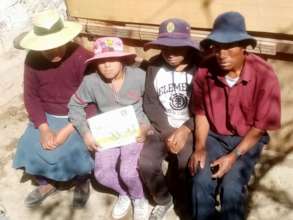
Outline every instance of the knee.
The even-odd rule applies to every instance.
[[[237,184],[230,182],[230,184],[225,185],[221,187],[221,195],[222,199],[224,202],[227,201],[231,202],[236,203],[243,201],[247,191],[245,186],[241,186],[240,184]]]
[[[157,163],[156,163],[152,160],[141,156],[138,162],[138,168],[141,175],[147,175],[151,173],[157,173],[161,171],[161,166]]]
[[[138,173],[136,169],[132,170],[128,169],[129,170],[120,171],[120,175],[119,175],[122,181],[127,185],[132,185],[132,183],[136,182],[139,177]]]
[[[200,192],[207,191],[209,192],[214,190],[215,180],[212,179],[211,175],[203,170],[201,170],[192,177],[192,186],[198,189],[198,190],[195,191]]]

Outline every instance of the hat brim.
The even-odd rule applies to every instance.
[[[208,37],[200,42],[200,46],[203,48],[207,48],[213,44],[215,43],[219,43],[226,44],[238,42],[244,42],[250,45],[254,48],[257,44],[257,41],[250,35],[246,33],[240,34],[236,33],[238,34],[231,33],[231,34],[224,32],[212,32]]]
[[[122,52],[116,51],[112,51],[108,52],[103,52],[103,53],[99,55],[95,55],[95,56],[87,60],[86,61],[85,63],[87,64],[94,61],[103,59],[112,58],[135,58],[136,54],[135,53],[131,53],[120,51]]]
[[[144,44],[144,49],[145,51],[152,48],[155,49],[159,49],[163,47],[190,47],[196,50],[199,50],[199,45],[195,42],[191,40],[187,39],[173,38],[159,38],[155,40],[148,43]]]
[[[62,46],[69,42],[80,33],[82,29],[82,25],[76,22],[64,21],[64,27],[59,31],[51,34],[40,36],[41,35],[36,35],[33,30],[29,32],[20,40],[19,45],[22,48],[37,51],[43,51],[48,50]]]

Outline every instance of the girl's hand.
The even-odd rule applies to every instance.
[[[150,127],[151,126],[143,125],[144,124],[140,125],[140,130],[139,134],[136,139],[137,142],[139,143],[143,143],[145,140],[147,135],[149,135],[152,131]]]
[[[84,134],[83,137],[84,142],[86,145],[88,149],[88,150],[93,152],[98,151],[98,146],[95,141],[91,133],[92,132],[88,132]]]
[[[40,142],[43,148],[47,150],[52,150],[56,148],[55,142],[55,138],[56,136],[54,132],[50,129],[47,123],[44,123],[39,126],[40,136]]]

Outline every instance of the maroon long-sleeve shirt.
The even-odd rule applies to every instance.
[[[46,122],[46,118],[45,113],[57,115],[68,115],[68,110],[67,105],[72,95],[80,85],[86,68],[85,60],[91,57],[91,53],[78,45],[71,43],[73,44],[69,44],[65,55],[61,62],[55,63],[48,62],[42,55],[40,52],[33,51],[29,52],[25,60],[24,77],[24,103],[30,120],[34,123],[35,127],[39,127],[39,125]]]

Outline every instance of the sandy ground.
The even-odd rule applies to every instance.
[[[72,189],[68,190],[64,190],[47,199],[39,208],[33,209],[28,209],[23,206],[23,201],[25,197],[34,187],[31,181],[21,171],[17,171],[11,168],[12,160],[14,156],[16,142],[23,132],[27,123],[27,119],[22,100],[22,79],[23,63],[25,52],[13,49],[0,54],[0,95],[0,196],[0,202],[5,208],[10,220],[72,220],[76,219],[99,220],[106,220],[111,219],[110,215],[112,206],[115,199],[114,195],[106,193],[99,187],[92,188],[90,198],[86,208],[82,210],[75,210],[71,208],[72,194]],[[248,220],[293,220],[293,179],[292,175],[293,167],[293,136],[293,107],[292,86],[293,76],[291,72],[293,65],[288,63],[271,61],[274,66],[278,71],[282,89],[282,105],[283,109],[282,128],[281,130],[272,134],[272,140],[270,144],[263,153],[262,160],[257,166],[256,170],[256,174],[250,186],[249,201],[249,215]],[[168,215],[166,219],[170,220],[177,219],[172,210]],[[128,215],[125,219],[130,219],[131,214],[130,211]]]

